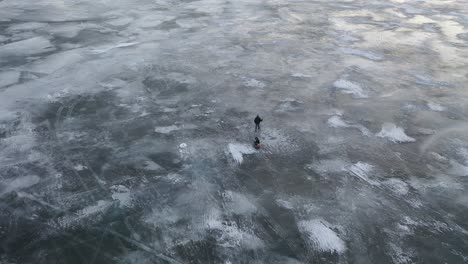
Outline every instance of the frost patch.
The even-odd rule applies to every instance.
[[[338,80],[333,83],[333,86],[341,90],[345,93],[350,94],[355,98],[368,98],[368,96],[364,91],[360,85],[354,83],[347,80],[341,79]]]
[[[243,155],[248,154],[252,154],[256,152],[256,150],[251,146],[245,144],[233,143],[229,143],[228,148],[228,149],[232,156],[235,161],[239,164],[241,164],[243,161]]]
[[[408,142],[412,142],[416,141],[415,139],[406,135],[403,129],[404,128],[397,127],[395,124],[391,123],[384,123],[381,130],[376,136],[379,137],[386,138],[393,142],[398,143]]]
[[[314,219],[315,220],[303,221],[299,221],[298,226],[300,231],[305,234],[305,237],[313,248],[319,251],[326,252],[335,252],[339,254],[346,251],[346,247],[344,242],[333,230],[328,227],[329,224],[322,220]]]

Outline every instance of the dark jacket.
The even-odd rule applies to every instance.
[[[255,124],[261,124],[259,123],[263,121],[264,120],[257,115],[255,119],[254,120]]]

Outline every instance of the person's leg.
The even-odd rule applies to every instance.
[[[255,130],[256,132],[259,128],[259,124],[256,123],[255,126]]]

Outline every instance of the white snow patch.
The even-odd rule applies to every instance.
[[[374,166],[364,162],[359,161],[355,164],[346,167],[346,170],[359,178],[364,181],[372,185],[376,186],[380,186],[381,184],[377,181],[373,180],[369,178],[369,174],[374,170]]]
[[[21,73],[16,71],[6,71],[4,72],[0,72],[0,88],[6,86],[14,84],[18,82],[20,77]]]
[[[252,146],[244,144],[236,143],[229,143],[228,145],[228,149],[232,156],[235,161],[239,164],[241,164],[243,161],[243,155],[246,154],[252,154],[256,152],[256,151]]]
[[[280,199],[277,199],[276,202],[279,206],[284,208],[286,209],[290,209],[290,210],[294,208],[294,206],[288,201]]]
[[[182,159],[186,159],[188,158],[190,154],[190,149],[189,151],[187,143],[181,143],[179,146],[178,150],[180,155]]]
[[[370,136],[371,134],[367,128],[361,125],[357,124],[350,124],[343,120],[340,116],[336,115],[330,117],[327,122],[328,125],[333,128],[355,128],[361,131],[362,134],[366,136]]]
[[[381,130],[376,136],[379,137],[386,138],[393,142],[397,143],[400,142],[412,142],[416,141],[415,139],[406,135],[403,129],[404,128],[397,127],[395,124],[391,123],[384,123]]]
[[[214,208],[206,217],[204,225],[205,225],[207,229],[215,230],[219,231],[217,241],[219,241],[220,246],[230,248],[235,248],[240,247],[250,249],[257,249],[264,246],[264,242],[249,230],[244,230],[243,227],[239,227],[235,222],[225,221],[223,220],[219,211]]]
[[[47,38],[43,37],[34,37],[29,39],[28,39],[10,43],[4,45],[0,45],[0,57],[15,56],[25,56],[43,53],[55,50],[55,48]]]
[[[83,171],[81,170],[87,169],[87,166],[81,165],[82,164],[78,164],[73,167],[73,168],[78,171]]]
[[[387,180],[386,180],[383,184],[393,192],[396,194],[401,195],[405,195],[408,193],[409,189],[409,188],[408,184],[407,184],[401,180],[396,178],[391,178]]]
[[[175,125],[170,125],[172,126],[167,126],[157,127],[155,128],[155,132],[164,134],[168,134],[172,132],[173,131],[179,130],[180,129],[179,127]]]
[[[264,88],[266,86],[265,83],[262,82],[258,80],[254,79],[249,79],[245,81],[244,80],[244,85],[248,87]]]
[[[30,175],[28,176],[23,176],[7,181],[3,181],[5,182],[0,185],[2,187],[0,191],[0,196],[1,196],[8,193],[30,187],[38,183],[39,183],[40,179],[38,176],[34,175]]]
[[[129,189],[126,187],[122,185],[113,185],[115,186],[111,186],[110,188],[112,192],[112,199],[119,202],[120,207],[130,207],[132,203],[132,197]]]
[[[301,73],[294,73],[293,72],[292,77],[301,78],[312,78],[312,76],[310,75],[305,74]]]
[[[328,125],[333,128],[344,127],[348,127],[348,124],[339,116],[335,116],[337,115],[330,117],[327,122]]]
[[[436,111],[440,112],[446,110],[446,108],[441,105],[437,103],[432,102],[428,102],[427,105],[432,111]]]
[[[337,88],[341,90],[345,93],[350,94],[355,98],[368,98],[368,96],[364,91],[361,86],[357,84],[347,80],[341,79],[335,81],[333,85]]]
[[[305,234],[305,236],[312,247],[317,250],[324,252],[331,252],[342,253],[346,251],[346,247],[344,242],[333,230],[329,228],[329,224],[323,220],[317,219],[313,219],[315,220],[301,221],[298,224],[299,230]]]

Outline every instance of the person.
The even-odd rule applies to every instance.
[[[260,115],[257,115],[255,119],[254,118],[255,127],[255,131],[260,130],[260,123],[264,120],[258,116]]]
[[[260,148],[260,141],[258,137],[255,137],[254,146],[256,149]]]

